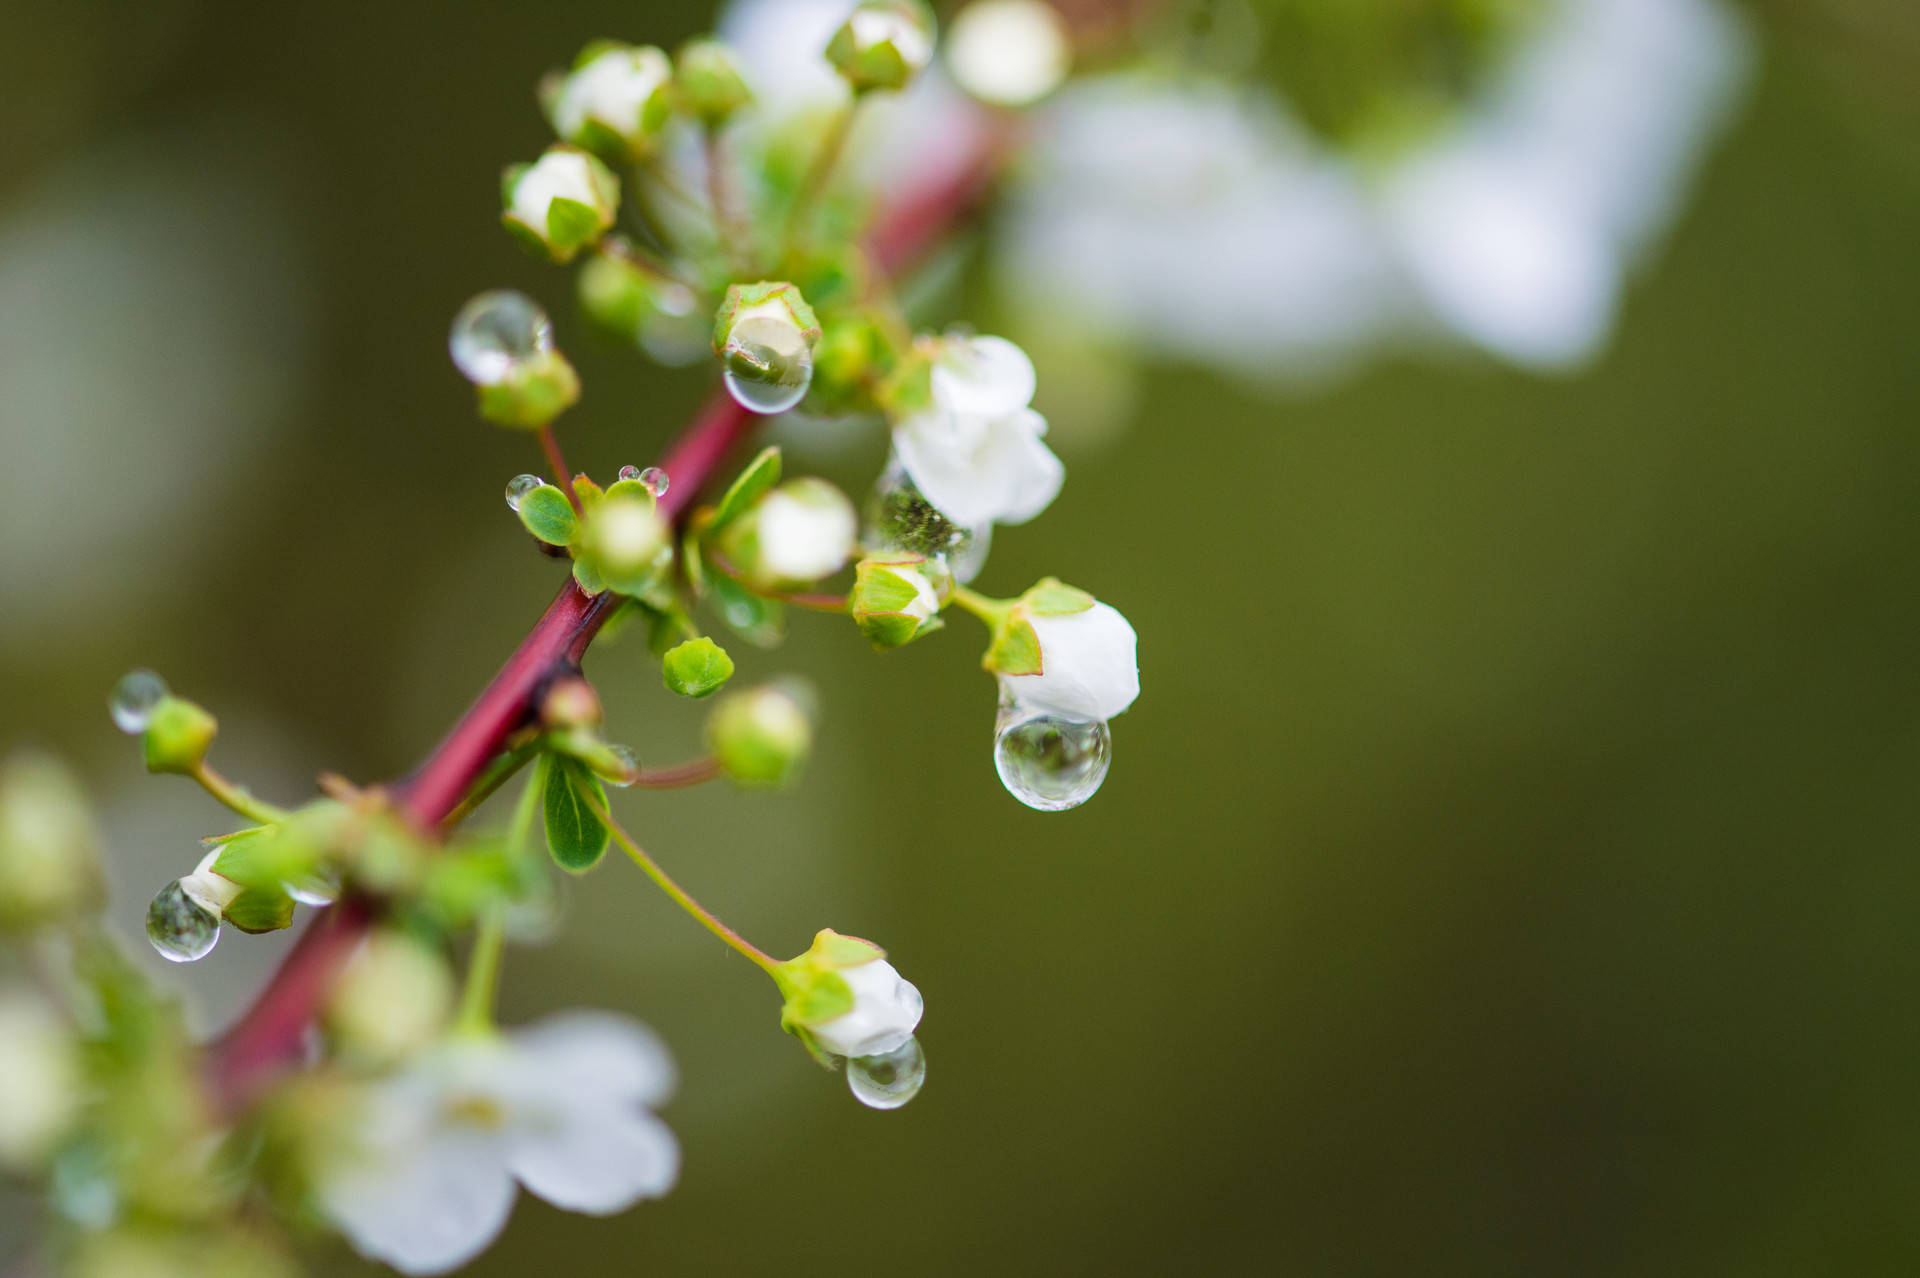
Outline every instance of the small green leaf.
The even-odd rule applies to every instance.
[[[706,697],[721,688],[734,673],[734,663],[724,649],[708,637],[698,637],[681,643],[667,652],[663,661],[663,676],[666,687],[677,694],[693,698]]]
[[[521,522],[536,538],[548,544],[563,547],[569,544],[577,530],[578,522],[570,502],[558,487],[543,485],[530,491],[522,497],[518,512]]]
[[[291,924],[295,903],[284,890],[276,887],[247,887],[227,905],[223,915],[224,920],[243,932],[257,934],[284,929]]]
[[[593,868],[606,853],[612,835],[589,803],[589,798],[604,809],[607,797],[601,782],[581,762],[562,756],[546,756],[544,798],[545,829],[549,851],[555,862],[570,873],[581,874]]]
[[[718,530],[734,520],[755,504],[762,495],[779,481],[781,470],[781,454],[778,446],[770,446],[762,451],[746,468],[729,488],[723,497],[709,525],[709,529]]]
[[[1001,675],[1026,675],[1042,673],[1041,651],[1037,635],[1030,622],[1023,618],[1015,617],[996,633],[983,662],[986,669]]]
[[[1050,577],[1044,579],[1026,592],[1021,601],[1030,615],[1039,616],[1067,615],[1084,611],[1092,607],[1096,601],[1092,595]]]
[[[584,560],[575,560],[573,567],[573,575],[581,590],[589,596],[597,596],[606,589],[606,583],[595,568]]]

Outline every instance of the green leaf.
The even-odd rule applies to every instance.
[[[599,779],[577,760],[559,756],[545,756],[544,818],[549,852],[558,866],[577,875],[592,869],[606,853],[612,835],[588,801],[606,807],[606,793]]]
[[[997,631],[984,659],[983,666],[994,673],[1005,675],[1026,675],[1042,673],[1041,651],[1037,635],[1029,621],[1017,616]]]
[[[573,567],[573,575],[581,590],[589,596],[597,596],[606,589],[606,583],[595,568],[584,560],[575,560]]]
[[[739,517],[755,504],[761,496],[778,482],[781,472],[781,454],[778,446],[770,446],[762,451],[743,471],[723,496],[709,525],[709,530],[718,530]]]
[[[551,485],[543,485],[530,491],[522,497],[518,512],[521,522],[536,538],[550,545],[566,547],[577,532],[578,522],[570,502],[560,489]]]
[[[1042,616],[1067,615],[1084,611],[1092,607],[1096,601],[1092,595],[1050,577],[1044,579],[1026,592],[1021,601],[1029,615]]]
[[[693,698],[706,697],[721,688],[734,673],[734,663],[724,649],[708,637],[698,637],[681,643],[667,652],[663,661],[663,677],[666,687],[677,694]]]
[[[247,887],[227,905],[223,916],[226,921],[243,932],[257,934],[284,929],[291,924],[295,903],[284,890],[276,887]]]

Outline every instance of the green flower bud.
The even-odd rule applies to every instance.
[[[926,66],[932,55],[935,22],[931,9],[916,0],[863,0],[831,38],[825,55],[857,93],[878,89],[896,90],[904,88]]]
[[[672,565],[673,545],[670,530],[650,497],[614,493],[590,506],[581,520],[573,548],[577,564],[599,585],[633,597],[646,594]]]
[[[154,706],[143,733],[143,747],[145,764],[149,772],[191,775],[201,764],[217,732],[217,721],[210,713],[196,704],[176,696],[167,696]]]
[[[49,756],[21,750],[0,764],[0,930],[29,930],[97,909],[104,896],[98,834],[84,795],[66,768]]]
[[[590,729],[598,726],[603,720],[602,704],[594,688],[584,678],[567,678],[555,682],[541,701],[541,720],[548,729]]]
[[[498,425],[514,429],[537,430],[549,424],[578,401],[581,391],[578,375],[566,357],[556,349],[526,360],[499,382],[478,386],[478,403],[481,416]]]
[[[453,981],[440,953],[406,933],[384,929],[373,934],[343,970],[325,1014],[326,1027],[350,1054],[373,1063],[389,1063],[405,1058],[437,1039],[447,1021],[453,1003]]]
[[[513,165],[504,172],[502,184],[503,225],[535,253],[562,264],[571,260],[580,249],[598,240],[613,226],[619,203],[619,180],[598,158],[576,147],[556,144],[532,165]]]
[[[700,637],[681,643],[667,652],[663,660],[663,676],[666,687],[677,694],[692,698],[703,698],[719,690],[732,676],[735,668],[732,660],[723,648],[707,637]]]
[[[807,713],[791,693],[774,684],[723,695],[707,721],[707,736],[710,749],[724,772],[743,785],[770,787],[780,786],[792,779],[812,747],[812,729]]]
[[[652,46],[631,46],[610,41],[597,41],[584,48],[568,73],[551,75],[541,88],[542,107],[562,140],[592,152],[610,164],[629,163],[645,159],[656,151],[659,136],[672,115],[672,65],[664,51]]]
[[[849,597],[849,609],[860,629],[877,650],[898,647],[944,625],[939,615],[942,601],[935,583],[936,578],[924,557],[915,555],[883,559],[867,558],[856,565],[856,583]]]
[[[861,1058],[893,1051],[910,1039],[922,1016],[923,1004],[919,991],[886,960],[885,951],[871,942],[822,928],[807,952],[776,967],[773,976],[784,997],[781,1019],[783,1029],[800,1037],[817,1059],[831,1067],[835,1057]]]
[[[697,39],[682,46],[676,58],[675,81],[682,103],[688,111],[710,126],[720,125],[752,100],[752,94],[741,73],[733,52],[725,44],[713,39]]]

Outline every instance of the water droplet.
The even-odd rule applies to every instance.
[[[1111,757],[1110,731],[1105,721],[1078,721],[1010,706],[1002,709],[994,743],[995,768],[1008,791],[1023,803],[1040,811],[1060,811],[1078,806],[1097,792],[1109,769]]]
[[[984,565],[990,541],[991,523],[974,530],[952,522],[920,493],[897,458],[890,458],[868,501],[861,541],[869,552],[901,551],[924,556],[947,570],[960,585],[970,582]]]
[[[186,893],[182,880],[175,880],[155,896],[147,912],[146,927],[148,938],[161,956],[173,962],[198,961],[212,951],[219,938],[220,920]]]
[[[504,380],[526,361],[553,349],[551,319],[529,296],[513,290],[494,290],[477,295],[464,305],[451,325],[449,344],[450,357],[463,376],[477,385],[492,385]]]
[[[536,475],[523,473],[509,481],[505,490],[505,500],[510,509],[516,512],[520,509],[524,497],[533,490],[547,485],[547,481]]]
[[[891,1052],[876,1056],[851,1059],[846,1062],[846,1075],[849,1088],[857,1100],[873,1109],[888,1110],[902,1107],[917,1094],[924,1083],[926,1068],[924,1053],[916,1037],[910,1039]]]
[[[699,299],[693,291],[682,284],[670,283],[659,289],[655,297],[653,310],[641,320],[639,339],[643,350],[656,361],[664,365],[677,367],[689,365],[711,357],[712,315],[700,313]]]
[[[668,490],[670,480],[666,472],[661,467],[646,467],[638,476],[639,480],[655,498],[664,497]]]
[[[805,396],[813,374],[812,350],[802,330],[792,320],[774,315],[754,315],[735,323],[722,353],[723,379],[730,394],[742,406],[755,413],[776,414],[794,407]]]
[[[123,676],[114,687],[109,700],[110,713],[115,724],[124,733],[135,735],[144,732],[154,708],[168,695],[168,687],[161,677],[149,670],[137,669]]]
[[[331,905],[340,895],[340,884],[335,876],[325,871],[316,871],[310,874],[286,880],[283,885],[286,892],[295,902],[312,907]]]
[[[606,778],[608,784],[623,788],[632,784],[631,775],[637,773],[641,765],[638,755],[631,747],[620,744],[609,744],[607,750],[629,775],[629,779]]]
[[[630,464],[620,467],[616,478],[620,481],[628,481],[637,482],[641,475],[641,468]]]

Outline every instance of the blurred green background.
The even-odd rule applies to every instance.
[[[475,1273],[713,1273],[1862,1274],[1920,1268],[1920,945],[1920,672],[1920,162],[1911,17],[1897,6],[1756,7],[1765,58],[1751,99],[1595,369],[1549,380],[1479,361],[1393,361],[1316,392],[1260,398],[1197,371],[1151,369],[1132,418],[1103,441],[1061,437],[1071,480],[1046,519],[1001,533],[981,586],[1005,594],[1054,572],[1122,607],[1140,632],[1144,697],[1117,725],[1113,774],[1087,808],[1046,817],[1009,800],[989,764],[993,700],[969,625],[880,658],[847,626],[809,618],[746,673],[805,672],[823,691],[823,744],[801,789],[772,797],[715,790],[619,799],[627,823],[694,892],[767,949],[795,954],[821,925],[878,938],[927,997],[928,1089],[903,1112],[867,1113],[778,1032],[773,991],[620,864],[573,885],[563,937],[508,959],[507,1019],[583,1002],[635,1013],[670,1041],[684,1076],[668,1115],[687,1154],[677,1192],[608,1221],[566,1217],[529,1198]],[[149,664],[224,717],[216,761],[277,797],[297,797],[322,768],[370,781],[405,771],[481,686],[559,583],[501,506],[503,480],[534,462],[524,439],[478,425],[442,347],[448,316],[481,287],[523,286],[553,305],[588,392],[566,435],[573,462],[596,473],[651,459],[706,387],[587,340],[561,274],[525,259],[494,223],[497,166],[545,145],[530,85],[594,34],[674,43],[705,20],[698,7],[580,2],[519,5],[6,1],[0,76],[0,368],[65,359],[71,385],[123,405],[112,432],[76,436],[46,402],[0,387],[7,549],[0,635],[0,745],[47,743],[87,773],[114,833],[116,916],[129,929],[220,814],[140,769],[102,704],[121,670]],[[696,749],[699,714],[671,702],[634,639],[592,655],[616,733],[662,764]],[[285,940],[230,937],[206,964],[163,972],[217,1025]],[[815,446],[787,432],[810,466],[859,490],[881,461],[879,432]],[[61,520],[19,512],[52,491]]]

